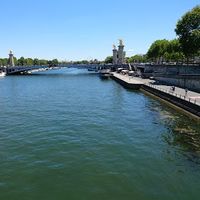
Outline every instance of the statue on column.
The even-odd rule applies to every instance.
[[[119,45],[122,46],[123,46],[123,40],[121,39],[119,39]]]
[[[9,55],[8,65],[11,67],[15,66],[14,61],[14,55],[12,51],[13,50],[10,50]]]

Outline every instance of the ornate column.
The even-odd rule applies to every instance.
[[[124,64],[125,60],[125,55],[123,42],[120,38],[119,42],[118,51],[118,63],[119,65]]]
[[[115,45],[113,45],[113,65],[117,65],[118,61],[118,53]]]
[[[9,57],[8,65],[12,67],[15,66],[14,61],[14,56],[12,55],[14,55],[12,51],[13,50],[10,50]]]

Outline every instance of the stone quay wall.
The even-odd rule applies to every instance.
[[[193,103],[180,98],[167,93],[156,89],[148,86],[146,85],[142,85],[141,88],[141,90],[143,90],[149,93],[149,94],[153,94],[155,96],[172,104],[173,105],[178,107],[189,113],[193,114],[195,116],[199,119],[200,119],[200,106],[197,105]]]
[[[130,89],[132,89],[139,90],[142,84],[138,84],[134,83],[133,85],[133,83],[129,83],[126,81],[117,77],[113,76],[110,77],[117,82],[125,88]]]
[[[200,92],[200,66],[180,65],[154,65],[156,66],[150,65],[146,65],[145,68],[144,73],[148,74],[148,76],[152,76],[156,79],[155,80],[162,82],[160,83],[165,83],[167,84],[190,89],[190,90]]]

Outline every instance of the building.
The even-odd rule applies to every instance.
[[[122,40],[120,38],[119,42],[118,51],[115,45],[113,45],[113,65],[120,65],[125,64],[125,56],[126,54],[124,50],[124,45]]]

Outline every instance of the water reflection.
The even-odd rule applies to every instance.
[[[164,125],[167,131],[163,132],[162,137],[164,142],[174,149],[176,153],[180,156],[180,154],[186,158],[188,160],[196,163],[200,166],[200,123],[194,119],[190,118],[186,116],[180,112],[173,109],[155,100],[151,100],[150,104],[149,106],[151,111],[158,115],[154,118],[155,123],[160,123]]]
[[[194,151],[200,153],[200,134],[196,130],[191,127],[184,127],[178,126],[173,129],[174,139],[174,143],[177,144],[182,144],[183,148]]]
[[[50,77],[54,76],[56,77],[61,76],[66,77],[66,76],[70,77],[75,76],[86,76],[97,75],[97,73],[95,72],[91,72],[86,69],[83,69],[79,70],[75,68],[59,68],[57,69],[48,70],[40,71],[36,71],[31,73],[23,74],[23,76],[45,76],[43,77],[47,76]]]
[[[121,199],[125,196],[129,199],[198,199],[199,195],[200,175],[200,169],[198,139],[200,129],[198,124],[156,100],[140,92],[126,90],[114,81],[101,81],[97,76],[81,75],[73,69],[67,69],[63,73],[63,78],[56,78],[52,75],[36,76],[10,76],[3,79],[0,95],[1,114],[0,119],[0,146],[1,158],[0,172],[1,176],[0,185],[0,199],[16,199],[16,194],[13,190],[17,191],[18,199],[24,196],[30,196],[30,199],[35,199],[35,195],[45,197],[42,199],[63,199],[66,195],[70,198],[68,194],[78,194],[70,199],[92,199],[106,197],[103,199]],[[145,194],[137,198],[136,194]],[[96,192],[91,195],[91,189]],[[79,73],[88,73],[84,70]],[[194,138],[191,143],[191,137]]]
[[[188,151],[195,152],[199,154],[200,157],[200,125],[196,122],[194,120],[188,119],[185,117],[181,116],[173,119],[171,119],[171,128],[170,126],[171,131],[170,132],[172,139],[169,143],[171,145],[177,145],[183,149],[183,150]]]

